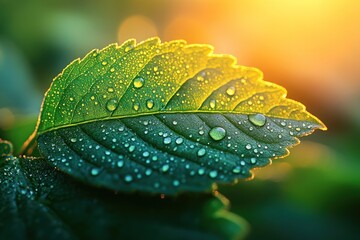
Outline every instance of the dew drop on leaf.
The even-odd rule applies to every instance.
[[[127,182],[131,182],[133,179],[134,178],[130,175],[126,175],[124,178],[124,181]]]
[[[129,148],[129,152],[133,152],[135,150],[135,146],[133,145],[132,144]]]
[[[114,91],[115,90],[111,87],[110,86],[107,90],[109,93],[113,93]]]
[[[154,106],[154,101],[152,99],[148,99],[146,102],[146,106],[148,109],[152,109]]]
[[[201,175],[205,174],[205,169],[201,168],[198,170],[198,174]]]
[[[200,157],[204,156],[206,154],[206,150],[203,148],[202,148],[198,150],[197,155]]]
[[[249,121],[254,125],[257,126],[261,127],[265,125],[266,121],[266,117],[262,114],[252,114],[248,116]]]
[[[166,137],[166,139],[165,137],[163,143],[166,144],[170,144],[171,142],[171,138],[170,137]]]
[[[209,177],[212,178],[216,178],[218,174],[216,170],[211,171],[209,173]]]
[[[124,163],[123,161],[119,161],[118,160],[117,165],[119,168],[123,167]]]
[[[161,169],[163,173],[164,172],[167,172],[169,170],[169,166],[170,165],[166,164],[164,165],[163,165]]]
[[[174,180],[173,182],[173,186],[177,186],[176,187],[180,185],[180,182],[178,180]]]
[[[134,103],[133,105],[133,109],[136,111],[138,111],[140,106],[139,105],[138,103]]]
[[[234,95],[236,90],[235,87],[232,86],[228,88],[227,89],[226,91],[227,95],[232,96]]]
[[[111,99],[107,101],[106,106],[107,110],[109,111],[113,111],[117,108],[118,102],[116,99]]]
[[[234,173],[240,173],[241,169],[239,166],[237,166],[231,171]]]
[[[249,144],[248,144],[244,147],[249,150],[250,149],[253,147]]]
[[[209,133],[210,136],[213,140],[218,141],[222,140],[225,136],[226,134],[226,130],[224,128],[220,127],[215,127],[211,129]]]
[[[141,77],[137,77],[134,79],[133,86],[138,89],[142,87],[144,84],[145,80]]]
[[[183,138],[180,137],[175,140],[176,144],[180,144],[179,145],[183,143]]]
[[[90,170],[92,171],[90,172],[92,176],[96,176],[99,175],[100,171],[100,169],[98,168],[94,168]]]
[[[213,110],[216,106],[216,100],[212,99],[214,100],[210,100],[210,106]]]

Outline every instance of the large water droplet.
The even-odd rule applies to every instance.
[[[152,99],[148,99],[146,102],[146,106],[148,109],[152,109],[154,106],[154,101]]]
[[[99,175],[100,171],[100,169],[98,168],[92,168],[90,173],[91,173],[92,176],[96,176]]]
[[[216,170],[212,170],[214,171],[210,171],[209,174],[210,178],[216,178],[218,174]]]
[[[138,111],[140,107],[139,104],[140,103],[134,103],[133,105],[133,109],[136,111]]]
[[[144,84],[145,80],[141,77],[137,77],[134,79],[133,86],[138,89],[142,87]]]
[[[114,88],[110,87],[106,90],[110,93],[113,93],[114,92]]]
[[[252,114],[248,116],[249,121],[254,125],[257,126],[261,127],[265,125],[266,121],[266,117],[262,114]]]
[[[73,143],[77,142],[77,139],[76,138],[72,138],[69,140]]]
[[[240,166],[236,166],[232,171],[232,172],[238,174],[236,173],[240,173],[241,169]]]
[[[121,160],[117,162],[117,166],[120,168],[124,166],[124,161]]]
[[[216,106],[216,100],[210,100],[210,106],[213,110]]]
[[[109,111],[113,111],[117,108],[118,102],[116,99],[111,99],[107,101],[106,106],[107,110]]]
[[[163,172],[167,172],[169,170],[170,166],[167,164],[166,164],[162,166],[161,171]]]
[[[165,137],[163,143],[166,144],[170,144],[172,140],[171,139],[170,137],[166,137],[166,139]]]
[[[202,148],[198,150],[197,155],[200,157],[204,156],[206,154],[206,150],[203,148]]]
[[[131,182],[133,179],[134,178],[130,175],[126,175],[124,178],[125,182]]]
[[[178,180],[174,180],[173,182],[173,186],[175,186],[176,187],[180,185],[180,182]]]
[[[175,140],[176,144],[180,144],[179,145],[183,143],[184,139],[183,141],[183,138],[180,137]]]
[[[224,128],[220,127],[215,127],[211,129],[209,133],[210,136],[213,140],[218,141],[222,140],[225,136],[226,134],[226,130]]]
[[[226,92],[229,96],[233,96],[234,95],[236,90],[235,87],[231,86],[228,88],[227,88]]]
[[[132,144],[129,148],[129,152],[133,152],[134,151],[136,147],[133,145]]]
[[[249,150],[250,149],[253,147],[249,144],[248,144],[244,147]]]

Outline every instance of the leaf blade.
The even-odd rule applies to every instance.
[[[189,45],[182,41],[160,42],[159,38],[153,38],[136,45],[132,39],[120,46],[112,44],[100,51],[94,50],[83,59],[74,61],[56,78],[45,96],[37,130],[40,151],[54,165],[66,172],[91,184],[116,190],[131,191],[136,190],[172,194],[184,191],[209,191],[214,182],[230,183],[238,179],[252,177],[251,169],[269,164],[272,158],[287,156],[288,148],[299,143],[298,137],[310,134],[316,129],[326,130],[325,125],[313,115],[307,112],[304,105],[286,98],[286,90],[278,85],[263,81],[263,74],[257,69],[236,65],[236,60],[230,55],[215,55],[211,46],[205,45]],[[113,136],[111,142],[107,137],[115,129],[123,128],[127,134],[119,133]],[[87,143],[76,143],[71,140],[76,139],[75,132]],[[223,131],[222,136],[210,137],[218,131]],[[156,161],[148,159],[158,154]],[[99,145],[100,152],[92,148]],[[156,124],[148,125],[144,123],[152,122]],[[127,162],[127,167],[121,168]],[[177,144],[179,138],[182,142]]]

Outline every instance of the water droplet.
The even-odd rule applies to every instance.
[[[300,132],[301,129],[298,127],[294,129],[298,132]]]
[[[107,101],[106,106],[107,110],[109,111],[113,111],[117,108],[118,102],[116,99],[111,99]]]
[[[146,152],[143,152],[143,157],[148,157],[149,156],[149,152],[148,151],[144,151]]]
[[[107,65],[107,63],[108,62],[104,61],[102,63],[103,66]]]
[[[106,90],[110,93],[113,93],[114,92],[114,88],[110,87]]]
[[[169,170],[170,166],[167,164],[166,164],[162,166],[161,171],[163,172],[167,172]]]
[[[173,125],[177,125],[179,123],[177,121],[173,121],[172,123]]]
[[[134,48],[134,46],[133,45],[129,45],[125,47],[125,52],[129,52],[130,50]]]
[[[157,156],[153,156],[152,159],[153,161],[157,161],[158,159],[158,157]]]
[[[136,111],[138,111],[140,106],[139,105],[138,103],[134,103],[133,105],[133,109]]]
[[[100,171],[100,169],[98,168],[92,168],[90,173],[91,173],[92,176],[96,176],[99,175]]]
[[[196,77],[197,81],[201,81],[199,82],[204,81],[204,77],[203,77],[199,75],[199,76]]]
[[[236,166],[232,171],[234,173],[240,173],[241,169],[240,166]]]
[[[210,106],[213,110],[216,106],[216,100],[210,100]]]
[[[106,150],[105,153],[105,155],[110,155],[112,153],[110,151]]]
[[[250,161],[252,164],[256,164],[257,160],[256,158],[251,158]]]
[[[181,183],[177,180],[174,180],[173,182],[173,186],[179,186],[180,184]]]
[[[70,101],[74,101],[74,98],[70,97],[69,99]]]
[[[198,174],[201,175],[205,174],[205,169],[201,168],[198,170]]]
[[[141,77],[137,77],[134,79],[133,86],[138,89],[142,87],[144,84],[145,80]]]
[[[203,130],[199,130],[198,134],[199,132],[199,135],[204,135],[205,132]]]
[[[211,129],[209,133],[210,136],[213,140],[218,141],[222,140],[225,136],[226,134],[226,130],[224,128],[220,127],[215,127]]]
[[[262,114],[252,114],[248,116],[249,121],[254,125],[257,126],[261,127],[265,125],[266,121],[266,117]]]
[[[236,90],[235,87],[231,86],[226,90],[226,92],[229,96],[233,96],[234,95]]]
[[[152,109],[154,106],[154,101],[152,99],[148,99],[146,102],[146,106],[148,109]]]
[[[115,68],[111,68],[110,71],[110,72],[114,72],[115,70]]]
[[[119,161],[118,160],[117,165],[119,168],[123,167],[124,163],[123,161]]]
[[[135,150],[135,146],[133,145],[131,145],[128,150],[130,151],[128,152],[133,152]]]
[[[131,182],[133,179],[134,178],[130,175],[126,175],[124,178],[124,181],[127,182]]]
[[[145,175],[150,176],[152,172],[152,170],[150,169],[148,169],[145,171]]]
[[[176,144],[180,144],[179,145],[183,143],[183,138],[180,137],[175,140]]]
[[[170,144],[172,140],[171,139],[170,137],[166,137],[166,139],[165,137],[163,143],[166,144]]]
[[[250,149],[253,147],[249,144],[248,144],[244,147],[249,150]]]
[[[212,170],[214,171],[210,171],[209,174],[210,178],[216,178],[218,174],[216,170]]]
[[[77,142],[77,139],[76,138],[72,138],[69,140],[73,143]]]
[[[206,149],[202,148],[198,150],[197,155],[200,157],[204,156],[206,153]]]

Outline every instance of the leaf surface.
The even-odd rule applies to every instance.
[[[161,42],[155,37],[137,45],[132,39],[120,46],[111,45],[100,51],[94,50],[81,60],[75,60],[55,79],[45,97],[36,133],[38,137],[39,149],[51,163],[66,172],[92,184],[118,190],[128,191],[137,190],[173,194],[183,191],[202,191],[211,189],[212,184],[216,182],[231,182],[237,179],[251,177],[250,169],[267,165],[272,158],[288,155],[287,147],[299,143],[298,137],[309,134],[316,129],[326,129],[323,123],[305,110],[302,104],[286,98],[286,90],[279,86],[262,80],[262,73],[257,69],[236,65],[233,56],[213,54],[210,45],[189,45],[182,41]]]
[[[184,195],[178,198],[164,198],[136,195],[118,194],[104,190],[92,188],[77,182],[55,169],[43,159],[25,158],[15,158],[6,151],[0,154],[0,239],[142,239],[151,237],[163,239],[237,239],[244,236],[247,231],[247,224],[243,219],[228,211],[228,201],[221,196],[203,195]]]

